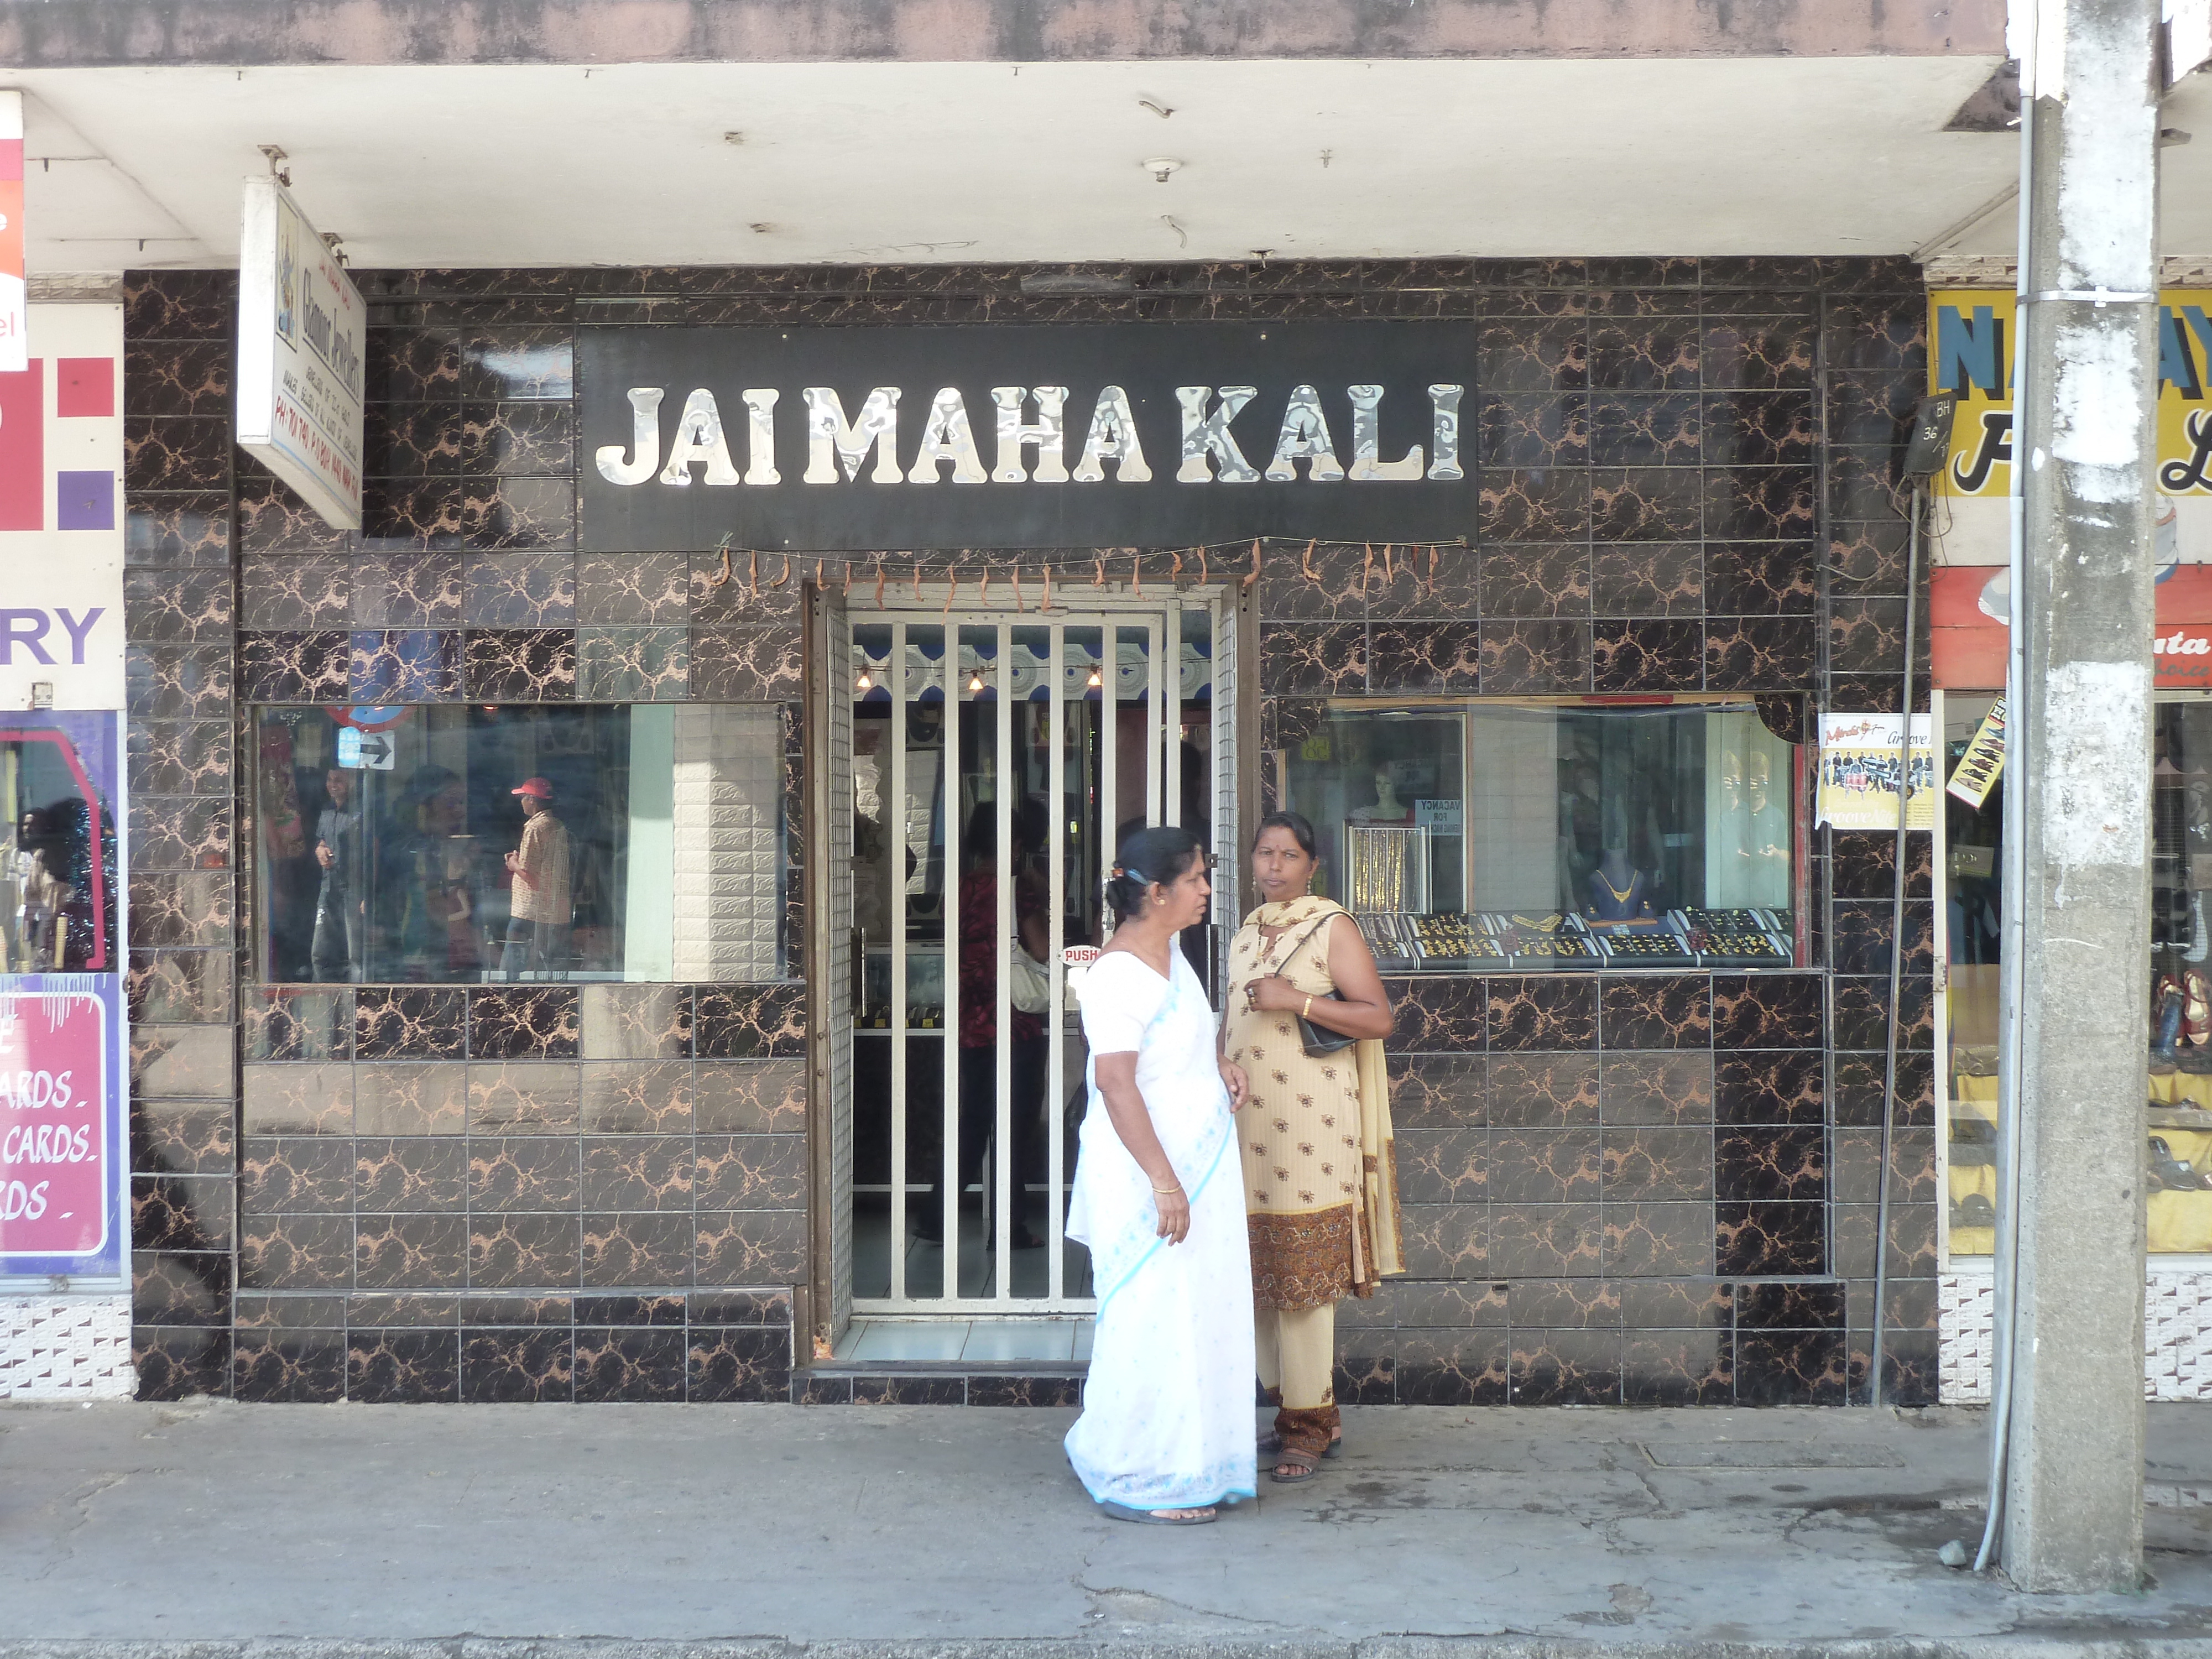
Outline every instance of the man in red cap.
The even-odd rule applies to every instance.
[[[572,917],[569,841],[566,830],[552,811],[553,785],[545,777],[532,775],[510,792],[520,799],[526,819],[518,850],[506,854],[505,866],[511,873],[510,921],[501,965],[508,980],[517,979],[526,966],[546,976],[565,972],[568,965],[568,940]]]

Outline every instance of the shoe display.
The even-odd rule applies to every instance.
[[[2174,1060],[2184,1019],[2184,998],[2180,988],[2171,975],[2160,975],[2155,983],[2153,998],[2155,1038],[2151,1049],[2152,1054],[2169,1062]]]
[[[2194,1191],[2212,1190],[2212,1178],[2193,1169],[2189,1161],[2175,1158],[2167,1142],[2162,1136],[2152,1135],[2148,1141],[2149,1153],[2148,1173],[2154,1190]]]
[[[1951,1225],[1953,1229],[1995,1227],[1996,1217],[1993,1204],[1987,1197],[1978,1194],[1971,1194],[1954,1203],[1951,1209]]]

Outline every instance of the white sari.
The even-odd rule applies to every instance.
[[[1173,950],[1167,981],[1129,951],[1106,951],[1086,973],[1080,994],[1091,1085],[1066,1232],[1090,1248],[1099,1308],[1082,1414],[1065,1439],[1070,1462],[1094,1499],[1143,1510],[1202,1507],[1255,1495],[1254,1316],[1247,1227],[1234,1121],[1218,1067],[1214,1012],[1181,950]],[[1184,1242],[1172,1247],[1158,1234],[1158,1211],[1150,1180],[1121,1142],[1097,1086],[1097,1054],[1135,1051],[1137,1082],[1155,1131],[1188,1196],[1193,1220]]]

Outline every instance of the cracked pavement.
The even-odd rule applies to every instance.
[[[1064,1465],[1065,1411],[778,1406],[251,1407],[210,1401],[176,1406],[0,1406],[0,1520],[14,1565],[0,1608],[0,1651],[88,1642],[121,1656],[186,1642],[313,1638],[389,1644],[459,1638],[799,1644],[1014,1641],[1230,1653],[1387,1646],[1408,1637],[1685,1648],[1753,1642],[2045,1644],[2212,1636],[2212,1405],[2151,1407],[2150,1587],[2142,1595],[2039,1599],[1936,1564],[1940,1544],[1978,1540],[1985,1432],[1980,1411],[1347,1409],[1346,1455],[1303,1486],[1273,1486],[1209,1528],[1140,1528],[1103,1518]]]

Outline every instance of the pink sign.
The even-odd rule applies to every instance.
[[[88,993],[0,993],[0,1257],[83,1255],[99,1252],[106,1243],[108,1146],[106,1139],[106,1010],[96,995]]]

